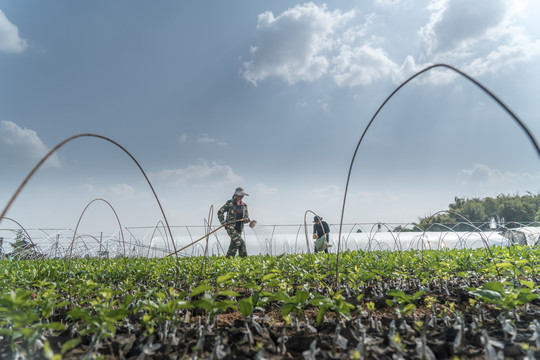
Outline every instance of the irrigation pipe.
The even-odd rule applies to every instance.
[[[526,134],[536,151],[538,156],[540,157],[540,148],[532,134],[522,121],[496,96],[489,90],[479,82],[465,73],[447,64],[435,64],[425,68],[411,76],[400,85],[387,97],[374,114],[364,130],[353,154],[348,173],[344,195],[341,215],[336,262],[336,278],[335,287],[337,288],[338,284],[339,262],[340,248],[342,227],[346,201],[350,178],[354,161],[358,152],[359,147],[367,132],[373,122],[379,113],[389,100],[404,86],[418,76],[428,71],[438,67],[443,67],[453,71],[464,77],[486,93],[506,111],[515,121]]]

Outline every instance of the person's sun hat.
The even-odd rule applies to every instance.
[[[235,189],[235,191],[234,195],[237,196],[248,196],[250,195],[246,193],[242,187],[239,187]]]

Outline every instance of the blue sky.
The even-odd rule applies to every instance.
[[[301,224],[306,210],[313,210],[331,223],[339,222],[348,169],[358,140],[379,105],[402,81],[430,64],[447,63],[473,76],[507,104],[538,138],[540,131],[540,82],[540,3],[533,1],[400,0],[315,2],[271,1],[95,1],[89,2],[0,0],[0,204],[3,208],[32,167],[54,146],[74,134],[93,133],[111,138],[127,149],[147,172],[171,225],[200,225],[221,207],[239,185],[246,189],[251,217],[263,224]],[[344,222],[410,222],[447,208],[455,196],[471,198],[540,191],[540,160],[523,132],[504,111],[469,82],[448,71],[434,70],[421,76],[401,90],[378,115],[360,148],[353,167]],[[112,204],[123,226],[155,226],[163,217],[142,174],[128,156],[110,143],[96,138],[80,138],[64,146],[32,178],[6,215],[27,227],[74,227],[87,204],[98,197]],[[82,223],[93,229],[115,227],[116,219],[104,202],[95,202],[86,212]]]

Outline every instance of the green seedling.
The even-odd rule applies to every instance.
[[[204,293],[203,298],[195,300],[191,302],[192,305],[202,309],[206,312],[210,321],[214,319],[216,315],[225,311],[230,308],[235,308],[237,302],[232,300],[221,300],[221,298],[226,297],[237,297],[241,295],[234,291],[228,290],[220,291],[215,293],[211,296],[208,292],[214,289],[210,285],[204,284],[195,288],[190,295],[192,298]]]
[[[310,303],[311,304],[319,307],[319,311],[317,315],[317,326],[320,325],[325,315],[328,311],[332,311],[335,315],[336,320],[340,321],[342,318],[350,321],[351,317],[350,311],[354,309],[354,306],[346,301],[342,294],[342,291],[338,291],[340,292],[335,293],[331,298],[323,296],[319,294],[315,295],[313,299]]]
[[[35,353],[37,343],[43,336],[46,331],[60,331],[66,329],[63,324],[56,322],[48,322],[48,317],[53,308],[63,305],[54,302],[52,295],[50,300],[37,299],[37,295],[31,291],[19,290],[4,294],[0,296],[0,335],[8,338],[10,342],[10,347],[12,351],[19,352],[18,340],[23,339],[25,353],[30,355]],[[42,317],[43,313],[46,317]]]
[[[483,287],[478,289],[474,288],[468,288],[469,292],[475,296],[480,300],[484,302],[493,304],[504,311],[506,317],[509,313],[519,307],[539,298],[538,294],[533,293],[533,289],[537,289],[532,281],[527,281],[521,280],[520,283],[525,287],[516,287],[508,283],[492,282],[487,283]]]
[[[77,325],[81,331],[80,335],[92,334],[92,339],[87,352],[87,357],[98,347],[100,339],[107,337],[111,337],[115,335],[118,324],[130,313],[127,308],[131,302],[132,296],[127,294],[121,303],[113,299],[113,296],[118,294],[109,289],[104,289],[99,292],[99,296],[90,301],[90,307],[75,307],[67,313],[69,318],[77,322]]]
[[[282,317],[287,322],[285,323],[290,324],[293,315],[296,320],[301,315],[308,303],[310,296],[310,292],[303,290],[297,290],[294,297],[289,297],[285,292],[279,291],[274,298],[276,300],[283,301],[281,308]]]
[[[262,286],[257,285],[253,282],[248,283],[241,286],[247,289],[254,290],[251,296],[242,299],[238,302],[238,306],[240,311],[244,316],[249,321],[253,320],[254,311],[258,309],[263,310],[260,306],[264,305],[270,300],[273,295],[272,293],[263,290]]]
[[[424,294],[425,290],[418,291],[412,296],[406,294],[400,290],[389,290],[388,295],[394,298],[390,300],[386,300],[386,303],[390,306],[394,306],[399,315],[400,314],[410,315],[416,308],[415,302],[421,298]]]

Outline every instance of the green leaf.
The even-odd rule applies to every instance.
[[[122,319],[126,317],[127,314],[129,314],[129,311],[125,309],[114,309],[116,310],[111,310],[106,313],[106,318],[115,320],[117,321]]]
[[[416,307],[415,305],[411,303],[404,307],[403,311],[405,314],[409,314],[412,313],[413,310],[417,308]]]
[[[346,301],[340,301],[339,305],[339,309],[342,314],[346,314],[350,313],[350,311],[354,309],[354,306]]]
[[[190,296],[193,297],[194,297],[202,293],[207,291],[212,290],[212,286],[211,286],[207,284],[204,284],[197,286],[192,292]]]
[[[61,355],[65,355],[66,353],[80,344],[82,339],[79,337],[77,338],[71,339],[64,343],[61,348]]]
[[[176,302],[176,308],[181,309],[189,309],[193,308],[193,305],[188,302],[184,300],[179,300],[177,301]]]
[[[29,337],[36,332],[36,330],[31,328],[24,328],[19,331],[24,335],[24,336],[28,338]]]
[[[192,302],[192,304],[207,311],[207,312],[210,311],[213,305],[212,302],[206,299],[200,299]]]
[[[426,291],[424,290],[422,290],[417,292],[413,295],[412,300],[413,301],[415,301],[419,299],[420,297],[424,295]]]
[[[518,260],[515,265],[519,267],[520,267],[528,263],[528,260],[522,259],[520,260]]]
[[[389,295],[397,299],[399,299],[406,302],[410,302],[410,297],[402,291],[400,290],[393,289],[388,292],[388,296]]]
[[[499,293],[500,294],[505,294],[505,290],[503,285],[499,282],[490,282],[486,284],[481,288],[487,290],[491,290]]]
[[[54,354],[54,352],[51,347],[49,341],[44,341],[43,346],[43,354],[47,360],[61,360],[61,358],[62,358],[60,354]]]
[[[125,295],[124,299],[123,299],[121,304],[123,308],[127,308],[132,302],[134,298],[135,297],[130,294],[126,294],[128,295]]]
[[[519,303],[519,305],[523,305],[531,301],[535,300],[539,298],[539,295],[528,292],[524,293],[520,293],[517,299]]]
[[[234,291],[230,290],[225,290],[218,293],[217,294],[217,295],[224,296],[239,297],[240,295],[240,294]]]
[[[88,312],[83,310],[80,308],[75,308],[67,312],[67,315],[72,318],[72,319],[77,320],[81,319],[87,322],[91,321],[91,317]]]
[[[535,282],[531,281],[524,280],[520,280],[521,284],[525,285],[526,286],[530,289],[534,289],[535,285]]]
[[[277,301],[288,301],[291,299],[289,295],[284,292],[280,290],[273,294],[273,299]]]
[[[251,298],[247,298],[243,299],[238,302],[238,306],[241,313],[246,317],[247,317],[251,315],[253,311],[253,307],[252,300]]]
[[[240,286],[247,289],[258,290],[259,290],[259,288],[261,287],[253,282],[249,282],[251,283],[247,283]]]
[[[231,279],[234,278],[235,274],[236,273],[230,272],[226,274],[218,277],[216,282],[219,286],[222,283]]]
[[[282,315],[284,318],[289,315],[291,311],[295,309],[297,305],[296,303],[289,302],[282,304],[281,311]]]
[[[481,290],[472,291],[472,293],[482,299],[482,300],[490,302],[496,304],[500,304],[502,297],[501,293],[494,291],[490,290],[486,290],[480,289]]]
[[[50,323],[45,323],[39,324],[35,327],[37,328],[44,329],[49,329],[58,331],[62,331],[65,330],[66,326],[64,324],[57,322],[52,322]]]
[[[324,318],[324,316],[328,310],[329,308],[329,306],[324,306],[320,308],[317,315],[317,326],[319,326]]]
[[[295,295],[295,298],[298,303],[302,304],[306,302],[309,298],[310,294],[308,291],[302,290],[298,290]]]
[[[317,306],[321,306],[325,305],[332,306],[330,305],[334,302],[329,298],[319,294],[316,294],[312,300],[311,299],[310,304]]]
[[[263,275],[262,281],[265,282],[278,276],[277,275],[276,273],[270,273],[268,274],[264,276]]]
[[[286,315],[282,315],[283,318],[287,325],[289,325],[291,321],[291,315],[290,313]]]
[[[214,308],[218,310],[219,312],[223,312],[227,310],[229,308],[233,308],[236,303],[236,302],[228,300],[223,300],[225,301],[218,301],[214,303]]]

